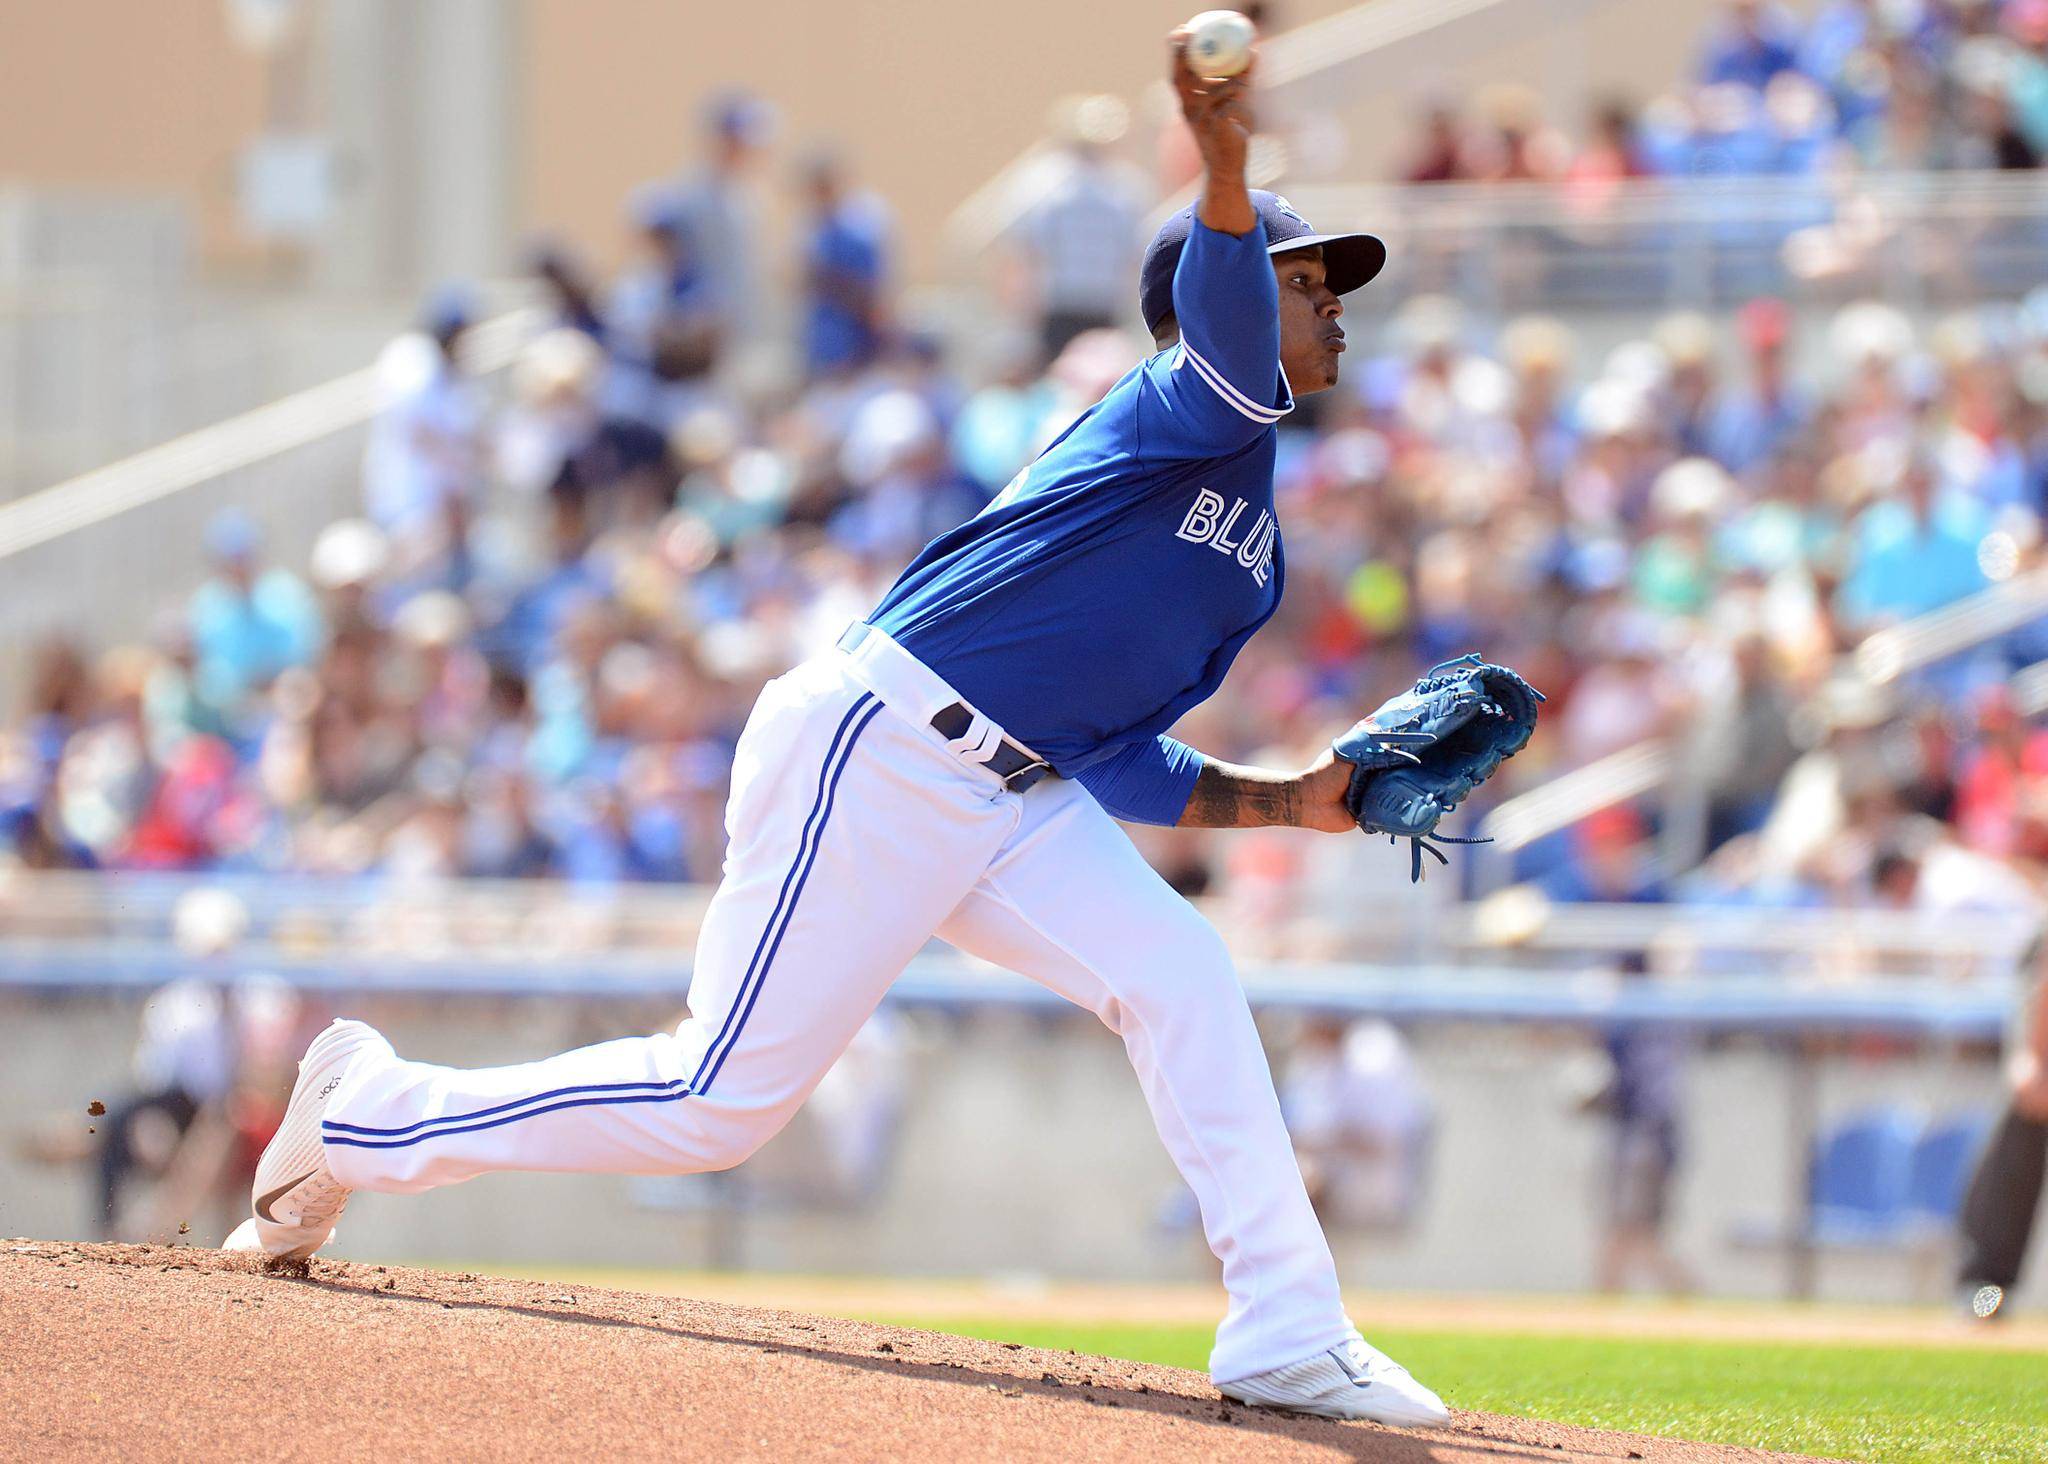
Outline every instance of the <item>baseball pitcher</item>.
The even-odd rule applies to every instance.
[[[1420,1427],[1448,1419],[1440,1398],[1362,1340],[1344,1312],[1331,1254],[1305,1195],[1255,1026],[1223,940],[1145,864],[1115,820],[1228,828],[1274,824],[1412,836],[1416,864],[1435,821],[1529,738],[1537,697],[1514,673],[1473,661],[1438,668],[1300,772],[1230,766],[1171,739],[1165,730],[1210,694],[1280,601],[1286,565],[1272,486],[1276,431],[1299,395],[1333,386],[1344,346],[1341,297],[1375,277],[1386,251],[1370,234],[1318,234],[1280,197],[1246,188],[1247,82],[1197,79],[1174,36],[1173,82],[1206,168],[1199,201],[1163,226],[1143,260],[1140,304],[1159,345],[973,520],[932,542],[839,647],[765,687],[737,747],[727,818],[729,853],[698,944],[687,1018],[675,1032],[604,1043],[531,1064],[467,1071],[403,1060],[367,1025],[339,1020],[310,1047],[282,1129],[260,1162],[249,1219],[228,1243],[301,1259],[325,1244],[351,1190],[412,1193],[504,1170],[687,1174],[736,1166],[785,1125],[905,967],[933,936],[1034,979],[1095,1014],[1123,1040],[1162,1140],[1194,1193],[1230,1299],[1210,1361],[1221,1391],[1244,1402]]]

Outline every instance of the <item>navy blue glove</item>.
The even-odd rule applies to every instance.
[[[1470,844],[1487,841],[1435,834],[1438,822],[1530,740],[1544,696],[1512,669],[1485,662],[1475,653],[1440,664],[1332,743],[1334,754],[1354,765],[1345,804],[1363,831],[1411,839],[1411,879],[1420,880],[1425,849],[1441,863],[1449,862],[1436,843]]]

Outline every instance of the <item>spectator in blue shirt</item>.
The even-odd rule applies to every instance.
[[[1707,451],[1732,473],[1741,475],[1778,453],[1805,427],[1811,416],[1811,406],[1804,394],[1790,384],[1786,367],[1786,344],[1790,326],[1790,312],[1781,300],[1759,298],[1748,303],[1737,313],[1737,332],[1746,351],[1748,382],[1723,394],[1714,409],[1707,430]]]
[[[812,378],[843,375],[870,365],[878,353],[882,320],[882,292],[887,276],[888,217],[881,202],[869,195],[848,193],[840,163],[830,155],[819,155],[807,165],[804,181],[810,213],[802,244],[802,273],[805,302],[805,349],[808,372]]]
[[[1980,505],[1960,492],[1937,493],[1935,467],[1923,450],[1914,450],[1899,478],[1896,495],[1872,505],[1852,526],[1849,574],[1839,593],[1843,617],[1859,630],[1924,614],[1987,586],[1977,551],[1990,523]]]
[[[607,303],[604,334],[616,361],[613,396],[616,409],[666,431],[695,399],[694,389],[716,365],[731,336],[722,315],[702,236],[673,190],[657,187],[641,191],[631,208],[639,239],[640,260],[620,276]]]
[[[215,572],[195,593],[188,611],[202,699],[217,708],[230,709],[250,691],[267,686],[281,671],[311,662],[322,640],[322,624],[315,599],[299,578],[283,568],[263,568],[261,531],[247,515],[232,509],[214,518],[205,540]]]
[[[1760,90],[1778,73],[1797,69],[1798,34],[1792,21],[1783,11],[1760,0],[1727,0],[1724,19],[1708,38],[1699,69],[1700,80],[1707,85],[1734,83]]]

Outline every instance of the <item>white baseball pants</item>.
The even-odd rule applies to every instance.
[[[1092,1012],[1123,1039],[1162,1140],[1194,1193],[1230,1299],[1210,1363],[1220,1383],[1286,1365],[1349,1337],[1331,1254],[1305,1194],[1253,1020],[1222,939],[1150,869],[1121,830],[1078,784],[1052,778],[1016,795],[927,724],[931,713],[958,700],[940,679],[877,632],[853,654],[834,651],[766,687],[738,746],[728,811],[729,855],[700,936],[686,1019],[674,1033],[606,1042],[533,1063],[472,1071],[404,1061],[363,1064],[331,1098],[323,1136],[333,1173],[350,1188],[410,1193],[502,1170],[687,1174],[736,1166],[785,1125],[866,1020],[900,971],[935,933],[965,951],[1028,976]]]

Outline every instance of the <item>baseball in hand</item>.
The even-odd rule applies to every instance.
[[[1255,31],[1253,24],[1244,14],[1231,10],[1210,10],[1197,15],[1186,23],[1185,55],[1189,68],[1195,75],[1207,79],[1222,79],[1235,76],[1244,71],[1252,60]]]

